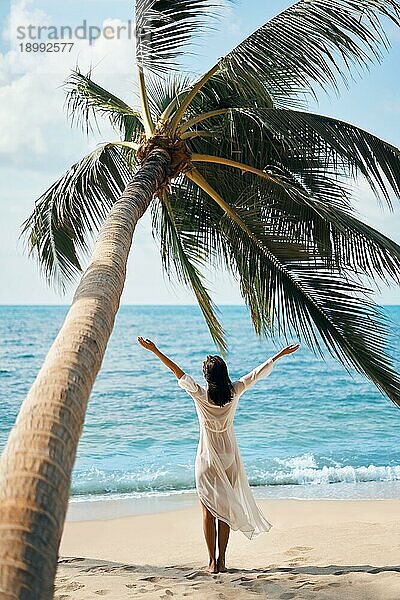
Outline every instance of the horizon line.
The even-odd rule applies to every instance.
[[[174,304],[156,304],[128,303],[121,303],[119,308],[126,306],[133,307],[187,307],[192,306],[200,308],[197,303],[183,304],[184,303]],[[40,303],[28,304],[19,303],[15,304],[5,303],[0,303],[0,307],[71,307],[73,303],[69,304],[62,304],[50,303],[44,304]],[[222,303],[216,305],[217,307],[228,306],[234,306],[248,308],[246,304],[240,304],[236,303],[234,304]],[[376,303],[376,306],[400,306],[400,303],[392,303],[380,304]]]

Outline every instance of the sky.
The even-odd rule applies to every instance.
[[[3,0],[0,4],[0,163],[0,272],[3,280],[0,289],[0,304],[70,304],[76,283],[64,297],[55,292],[41,276],[36,260],[29,257],[19,236],[23,222],[33,210],[35,200],[74,163],[105,140],[116,139],[116,135],[105,124],[99,133],[88,136],[68,122],[64,105],[65,94],[61,84],[76,65],[84,72],[92,67],[95,80],[130,103],[135,103],[134,41],[125,37],[117,40],[98,39],[91,46],[87,40],[74,40],[72,51],[60,54],[23,52],[19,44],[28,40],[18,39],[28,26],[81,26],[86,20],[87,26],[121,26],[133,19],[132,0],[71,0],[62,3],[51,0],[18,0],[8,3]],[[373,65],[368,73],[351,84],[350,89],[341,88],[340,97],[319,93],[318,104],[310,104],[310,110],[351,122],[400,147],[400,81],[398,77],[400,54],[400,31],[388,23],[386,29],[392,46],[381,65]],[[147,214],[140,222],[135,233],[122,300],[123,304],[191,304],[195,302],[192,294],[180,286],[169,282],[162,272],[157,246],[151,234],[150,219]],[[270,0],[267,7],[264,0],[238,0],[236,4],[225,11],[221,27],[196,45],[196,56],[187,57],[185,67],[199,75],[256,28],[293,2]],[[400,201],[395,199],[395,212],[383,210],[364,183],[360,182],[356,193],[359,217],[400,244]],[[226,274],[208,272],[208,286],[217,304],[242,304],[237,283]],[[378,281],[379,290],[374,299],[380,304],[400,304],[400,287],[389,287]]]

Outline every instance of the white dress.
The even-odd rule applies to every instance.
[[[200,425],[200,435],[195,464],[196,487],[199,498],[215,517],[225,522],[234,530],[240,530],[250,539],[263,532],[267,532],[272,527],[258,507],[253,496],[239,451],[233,427],[234,416],[240,396],[258,380],[270,374],[275,363],[271,358],[237,381],[233,382],[234,392],[231,402],[221,407],[209,401],[206,389],[195,382],[191,376],[184,374],[177,383],[190,394],[194,401]]]

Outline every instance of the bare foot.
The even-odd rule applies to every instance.
[[[208,572],[213,573],[218,573],[218,571],[217,562],[214,560],[210,560],[208,567],[206,569]]]
[[[217,564],[218,572],[227,572],[227,569],[225,564],[225,560],[220,558],[217,559]]]

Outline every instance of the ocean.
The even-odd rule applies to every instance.
[[[337,362],[328,355],[324,361],[302,345],[297,352],[278,360],[270,376],[260,381],[241,397],[235,418],[235,431],[250,483],[257,498],[400,498],[400,410],[378,391],[371,382],[356,372],[351,375]],[[113,499],[151,498],[155,499],[194,493],[194,463],[198,440],[198,421],[191,396],[178,387],[175,377],[150,353],[138,346],[136,339],[138,335],[150,338],[186,372],[202,381],[202,361],[207,354],[216,353],[198,307],[193,306],[121,306],[98,378],[92,392],[72,479],[71,502]],[[0,306],[0,450],[4,445],[22,400],[28,391],[68,310],[66,306]],[[228,334],[229,352],[227,359],[231,378],[236,379],[279,351],[280,343],[257,338],[252,329],[247,309],[239,306],[221,306],[221,321]],[[400,353],[400,306],[384,306],[383,310],[392,321],[390,344],[398,366]]]

